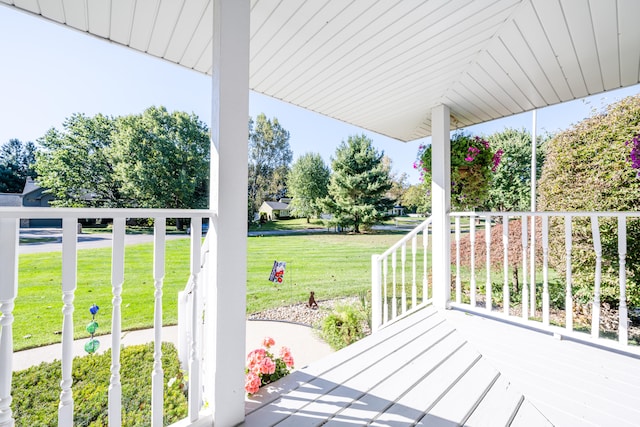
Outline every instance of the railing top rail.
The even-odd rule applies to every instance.
[[[383,258],[391,254],[399,248],[405,243],[409,241],[431,223],[433,217],[429,217],[421,223],[410,232],[388,249],[384,253],[380,255],[380,258]]]
[[[216,211],[205,209],[155,209],[133,208],[62,208],[40,207],[0,207],[0,218],[148,218],[153,217],[176,218],[174,217],[184,218],[198,216],[203,217],[216,216]]]
[[[616,217],[620,216],[629,217],[640,217],[640,211],[538,211],[534,212],[528,211],[510,211],[506,212],[496,211],[487,211],[483,212],[451,212],[450,217],[483,217],[488,215],[496,217],[537,216],[545,216],[549,217],[554,216],[573,216],[588,217],[592,216],[605,217]]]

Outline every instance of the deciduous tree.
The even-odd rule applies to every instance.
[[[292,153],[289,143],[289,132],[282,127],[277,118],[269,119],[263,114],[259,114],[254,122],[252,118],[249,119],[249,154],[248,165],[249,173],[248,182],[249,218],[251,218],[264,200],[277,200],[286,195],[286,179],[292,159]]]
[[[39,183],[55,196],[53,204],[58,206],[93,207],[127,207],[120,191],[120,186],[115,180],[113,174],[114,164],[109,152],[114,124],[114,119],[100,114],[90,118],[82,114],[74,114],[64,121],[62,130],[51,128],[38,142],[42,148],[36,155],[35,169],[39,176]]]
[[[307,153],[296,160],[293,165],[289,173],[287,180],[288,195],[293,198],[290,204],[291,212],[295,215],[301,217],[306,217],[308,222],[310,216],[319,216],[322,208],[319,201],[327,196],[330,176],[330,169],[324,162],[319,154],[313,153]]]
[[[205,208],[207,204],[210,144],[207,127],[196,116],[181,112],[169,112],[163,107],[150,107],[140,115],[131,115],[117,119],[111,150],[116,180],[121,183],[122,192],[127,196],[130,205],[148,208],[173,208],[177,209],[196,208]]]
[[[489,198],[486,203],[488,209],[502,211],[525,211],[530,209],[531,201],[531,158],[532,154],[531,133],[523,129],[517,130],[508,128],[503,131],[495,133],[488,137],[488,140],[496,150],[504,150],[500,163],[492,175],[492,181],[489,188]],[[549,139],[548,135],[538,138],[536,153],[536,178],[540,178],[545,157],[544,142]]]

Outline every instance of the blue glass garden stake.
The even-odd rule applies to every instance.
[[[94,339],[94,335],[99,325],[95,318],[99,308],[97,305],[93,304],[89,310],[92,315],[92,321],[87,325],[86,330],[91,336],[90,340],[85,344],[84,348],[87,353],[92,354],[96,352],[100,346],[100,342],[98,340]]]

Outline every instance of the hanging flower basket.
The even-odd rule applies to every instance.
[[[493,172],[495,172],[501,159],[504,150],[492,151],[489,142],[477,136],[468,135],[458,131],[451,137],[451,200],[453,208],[461,210],[469,210],[483,205],[488,197],[488,192]],[[414,168],[420,170],[422,180],[431,180],[431,174],[430,170],[432,153],[430,145],[420,145]]]

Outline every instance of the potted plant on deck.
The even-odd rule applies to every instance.
[[[454,209],[466,211],[483,205],[488,197],[488,192],[492,176],[499,164],[504,150],[493,151],[488,141],[477,136],[473,136],[457,131],[451,138],[451,202]],[[414,167],[420,171],[422,180],[431,181],[431,167],[432,149],[431,145],[420,145]]]

